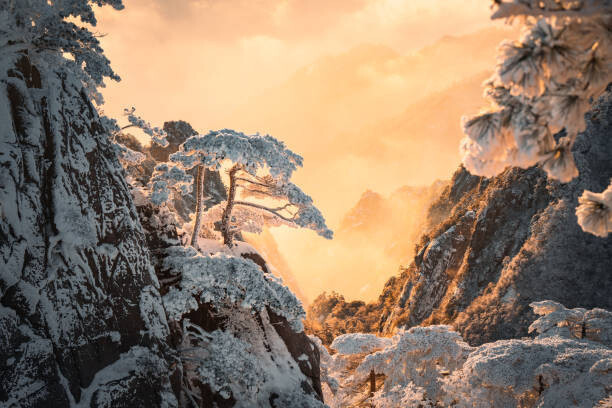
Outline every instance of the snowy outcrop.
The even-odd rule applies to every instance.
[[[1,43],[0,48],[0,199],[0,381],[0,405],[15,406],[133,406],[135,400],[150,406],[174,405],[176,401],[169,390],[166,338],[169,332],[146,242],[122,169],[82,81],[61,54],[41,53],[18,43]]]
[[[318,348],[301,329],[304,311],[300,303],[282,281],[269,272],[270,267],[259,253],[250,245],[242,242],[230,248],[213,239],[198,239],[199,251],[180,245],[182,238],[177,229],[176,216],[164,206],[154,206],[149,202],[137,200],[139,213],[147,236],[170,324],[170,343],[180,357],[174,362],[172,374],[174,391],[181,406],[221,407],[284,406],[323,407]]]
[[[182,403],[188,398],[205,407],[214,402],[221,406],[235,406],[240,407],[263,406],[279,407],[289,406],[322,407],[318,349],[301,330],[303,311],[300,303],[283,283],[248,259],[221,253],[210,255],[196,254],[192,248],[171,247],[162,267],[176,271],[180,277],[164,296],[164,304],[169,316],[173,333],[182,339],[177,348],[178,352],[188,351],[186,356],[181,355],[180,375],[183,386],[180,394]]]

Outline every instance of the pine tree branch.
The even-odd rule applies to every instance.
[[[260,209],[269,212],[283,220],[289,222],[294,222],[294,219],[295,215],[293,215],[293,218],[288,218],[284,216],[277,212],[285,209],[292,204],[288,204],[283,207],[273,208],[269,208],[262,205],[247,202],[241,201],[235,201],[234,203],[235,205],[239,205],[248,206]]]
[[[258,194],[266,195],[268,196],[277,198],[278,196],[272,193],[265,191],[259,190],[249,189],[241,185],[237,185],[237,187],[239,187],[243,189],[243,190],[251,193]]]
[[[272,186],[268,184],[263,184],[265,183],[258,182],[244,178],[240,177],[237,177],[236,180],[239,181],[243,181],[247,182],[264,187],[269,188],[273,187]]]

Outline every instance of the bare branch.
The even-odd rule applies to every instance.
[[[247,182],[264,187],[271,188],[269,187],[273,187],[271,185],[258,182],[244,178],[240,177],[237,177],[236,180],[239,181],[243,181]]]
[[[283,220],[289,222],[294,222],[294,219],[290,218],[288,218],[278,213],[278,211],[280,211],[284,209],[291,204],[288,204],[283,207],[275,208],[269,208],[258,204],[241,201],[235,201],[234,205],[239,205],[248,206],[260,209],[269,212]],[[292,216],[295,217],[295,215]]]
[[[277,196],[269,192],[260,190],[253,189],[249,189],[241,185],[237,185],[237,187],[239,187],[243,189],[245,191],[256,194],[260,194],[265,195],[276,198]]]

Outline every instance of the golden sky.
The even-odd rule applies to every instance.
[[[360,44],[366,43],[387,45],[402,54],[413,51],[445,35],[469,32],[489,24],[488,1],[484,0],[125,0],[125,9],[119,13],[105,6],[100,13],[98,29],[103,35],[102,44],[115,69],[123,79],[120,83],[109,83],[105,93],[108,102],[106,108],[109,113],[118,114],[124,105],[134,105],[145,117],[161,121],[171,118],[182,118],[192,123],[195,129],[205,129],[231,126],[229,114],[250,97],[256,95],[288,78],[295,70],[325,55],[340,53]]]
[[[459,161],[456,143],[439,149],[433,142],[427,144],[428,132],[424,125],[406,124],[399,117],[409,108],[414,115],[415,103],[494,66],[494,46],[500,33],[489,36],[474,35],[461,43],[470,51],[453,54],[454,41],[446,36],[462,37],[492,26],[488,0],[124,0],[126,8],[121,13],[105,7],[100,11],[98,29],[103,47],[122,81],[108,84],[104,92],[106,114],[119,118],[124,107],[135,106],[140,115],[158,126],[167,120],[187,120],[199,132],[222,128],[271,134],[305,157],[304,168],[298,171],[294,180],[311,195],[334,229],[367,188],[387,195],[404,184],[428,184],[438,178],[449,178]],[[394,260],[376,261],[377,250],[363,259],[369,248],[350,248],[338,243],[333,246],[308,231],[276,231],[279,246],[307,298],[311,299],[324,290],[336,290],[350,297],[374,298],[387,278],[398,270]],[[424,149],[445,151],[438,161],[422,154]],[[361,264],[370,266],[356,272],[354,268]],[[319,260],[308,255],[317,252]]]

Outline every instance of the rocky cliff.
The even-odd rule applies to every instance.
[[[455,173],[450,184],[429,210],[426,232],[420,240],[414,260],[395,277],[388,281],[378,301],[365,307],[378,318],[361,319],[369,323],[369,331],[389,333],[400,327],[443,323],[453,325],[471,345],[528,335],[526,329],[534,317],[528,305],[534,301],[549,299],[573,307],[612,309],[612,277],[609,263],[612,258],[612,238],[599,238],[581,231],[574,212],[582,190],[603,191],[612,176],[612,101],[608,93],[588,115],[588,128],[578,139],[574,151],[580,176],[565,185],[549,179],[539,168],[522,169],[512,168],[491,179],[475,177],[462,168]],[[333,311],[321,319],[329,321],[336,317]],[[340,310],[346,308],[341,305],[334,308]]]
[[[3,48],[0,65],[7,68],[0,75],[0,254],[0,405],[31,407],[71,406],[76,402],[89,406],[131,406],[137,397],[143,405],[160,406],[174,400],[169,387],[166,340],[169,332],[148,250],[143,232],[121,167],[80,80],[61,64],[50,67],[49,61],[15,47],[11,50]]]
[[[389,331],[395,326],[421,324],[452,323],[470,343],[479,344],[500,339],[521,337],[527,334],[525,329],[534,317],[528,306],[533,301],[548,299],[573,307],[612,309],[612,279],[609,262],[612,257],[612,238],[599,238],[582,231],[576,222],[575,209],[583,190],[603,191],[612,176],[612,101],[609,94],[593,110],[588,117],[588,128],[578,139],[574,152],[580,176],[565,185],[549,179],[539,168],[511,169],[492,179],[475,178],[462,169],[455,174],[452,184],[432,207],[431,221],[443,220],[421,239],[420,251],[406,273],[401,292],[394,306],[386,310],[384,330]]]

